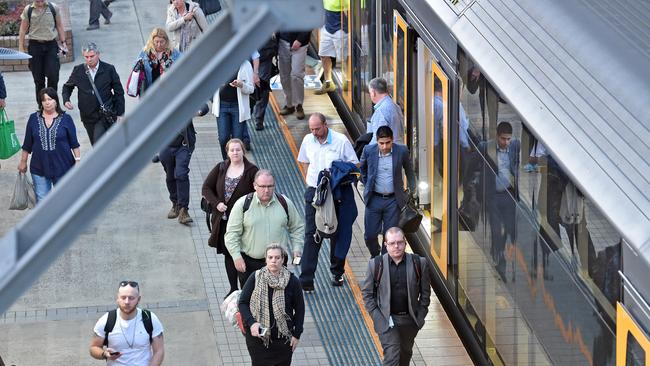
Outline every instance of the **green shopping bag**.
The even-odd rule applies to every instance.
[[[0,159],[8,159],[21,149],[20,144],[15,132],[14,120],[9,120],[6,113],[5,108],[0,108]]]

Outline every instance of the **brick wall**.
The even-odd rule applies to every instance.
[[[69,51],[66,55],[60,55],[59,59],[61,63],[68,63],[74,61],[73,35],[71,29],[71,21],[69,11],[68,0],[57,0],[55,2],[59,7],[66,38],[66,44]],[[6,72],[19,71],[28,71],[28,60],[0,60],[0,71]],[[0,47],[18,50],[18,36],[2,36],[0,39]],[[25,47],[27,50],[28,42],[26,38],[25,43]]]

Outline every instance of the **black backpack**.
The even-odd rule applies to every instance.
[[[383,271],[383,255],[379,255],[374,258],[374,283],[373,290],[375,294],[380,284],[381,278]],[[420,256],[415,254],[410,254],[412,259],[416,274],[416,280],[418,284],[421,279],[421,269]]]
[[[105,336],[103,345],[108,347],[108,337],[109,333],[113,331],[117,318],[117,310],[115,309],[108,312],[108,316],[106,324],[104,328]],[[152,344],[153,336],[152,337],[153,330],[153,325],[152,321],[151,312],[146,309],[142,309],[142,321],[145,329],[149,335],[149,340]]]
[[[57,20],[56,18],[57,14],[55,9],[52,3],[48,2],[47,3],[47,4],[51,12],[54,19],[54,26],[55,30],[57,26]],[[33,6],[31,3],[29,6],[28,4],[27,15],[29,25],[31,25],[31,18],[33,10]]]
[[[287,218],[287,226],[290,218],[289,215],[288,205],[286,200],[283,195],[276,192],[274,192],[276,198],[279,202],[283,208],[286,214]],[[242,212],[244,213],[249,209],[255,192],[252,192],[248,194],[247,193],[244,203]]]

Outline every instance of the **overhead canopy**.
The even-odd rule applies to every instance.
[[[583,192],[598,206],[627,242],[650,264],[650,121],[650,3],[637,1],[579,0],[460,1],[454,6],[449,1],[427,0],[429,4],[447,25],[458,42],[481,68],[492,84],[526,121],[526,125],[540,138]]]

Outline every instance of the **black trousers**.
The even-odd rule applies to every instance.
[[[244,260],[246,267],[246,271],[242,273],[243,272],[237,272],[239,281],[243,289],[243,287],[249,277],[256,271],[262,268],[266,265],[265,259],[256,259],[249,256],[241,252],[242,258]]]
[[[29,67],[32,73],[35,86],[35,92],[37,104],[41,105],[38,95],[39,91],[46,87],[46,77],[47,79],[47,87],[51,87],[58,91],[58,85],[60,65],[58,57],[58,45],[55,40],[42,42],[30,39],[28,47],[28,52],[32,57],[29,61]]]
[[[408,366],[412,357],[414,340],[419,330],[419,329],[409,314],[405,315],[392,315],[395,326],[383,333],[378,335],[384,352],[383,366]]]
[[[249,354],[251,358],[251,366],[290,366],[293,353],[289,342],[284,339],[272,338],[268,348],[265,347],[261,339],[250,335],[250,331],[248,328],[245,338],[246,338],[246,343]]]
[[[101,0],[89,0],[90,4],[89,17],[89,25],[93,26],[94,25],[99,25],[100,14],[103,17],[108,20],[112,17],[112,12],[108,8],[105,3]]]
[[[103,121],[93,120],[82,120],[82,122],[90,139],[91,145],[94,145],[102,135],[106,132],[109,127]]]

